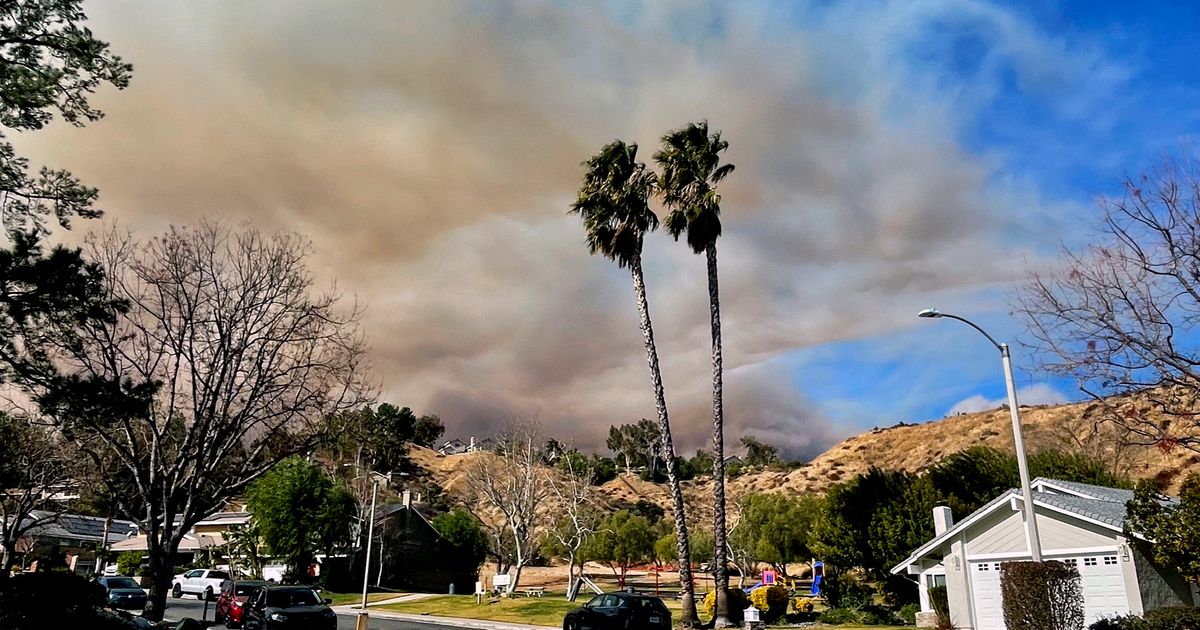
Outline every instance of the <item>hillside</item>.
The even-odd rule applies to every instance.
[[[748,492],[821,492],[833,484],[846,480],[873,467],[919,472],[945,456],[978,444],[1013,451],[1010,419],[1007,409],[1002,408],[984,412],[958,415],[925,423],[879,428],[843,440],[807,464],[792,470],[761,470],[744,473],[728,482],[731,497]],[[1160,477],[1174,491],[1189,472],[1200,472],[1200,454],[1184,448],[1161,449],[1155,446],[1121,446],[1128,442],[1115,430],[1099,422],[1101,404],[1092,401],[1055,406],[1023,407],[1021,414],[1028,450],[1057,449],[1080,450],[1107,463],[1114,469],[1135,478]],[[465,465],[480,453],[446,456],[419,447],[410,453],[414,462],[429,472],[431,478],[453,495],[463,490]],[[644,498],[669,509],[669,498],[665,485],[646,482],[632,475],[622,475],[599,488],[613,502],[634,502]],[[1109,401],[1125,414],[1138,413],[1155,421],[1151,405],[1145,400],[1137,397]],[[690,505],[708,504],[711,482],[700,480],[684,484]]]

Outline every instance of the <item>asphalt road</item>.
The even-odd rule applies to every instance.
[[[165,618],[171,620],[176,620],[188,617],[200,619],[204,611],[204,602],[189,596],[185,596],[179,599],[168,597]],[[438,624],[426,624],[372,617],[368,625],[371,630],[447,630],[450,626]],[[355,630],[356,620],[354,616],[344,615],[338,615],[338,630]],[[213,620],[215,602],[209,602],[206,619]],[[224,625],[213,626],[213,630],[224,630]]]

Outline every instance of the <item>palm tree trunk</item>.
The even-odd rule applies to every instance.
[[[695,602],[691,568],[690,545],[687,527],[685,506],[678,474],[678,463],[675,454],[666,404],[661,372],[649,313],[640,255],[633,257],[630,266],[655,397],[668,480],[671,490],[677,542],[682,598],[680,625],[686,628],[697,627],[699,623]]]
[[[723,420],[723,366],[716,247],[711,241],[706,248],[711,325],[713,381],[713,437],[714,457],[713,468],[714,490],[714,561],[713,575],[715,594],[715,607],[713,625],[716,629],[734,626],[729,618],[728,581],[726,547],[727,541]]]

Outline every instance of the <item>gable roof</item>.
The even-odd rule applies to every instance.
[[[1133,491],[1039,477],[1031,482],[1033,504],[1049,510],[1076,517],[1121,534],[1125,523],[1127,502],[1133,498]],[[948,540],[1009,502],[1023,499],[1020,489],[1009,489],[942,533],[920,547],[902,562],[891,569],[891,574],[899,573],[917,560],[938,548]]]

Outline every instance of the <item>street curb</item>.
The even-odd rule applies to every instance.
[[[558,626],[542,626],[485,620],[402,613],[376,610],[368,610],[370,617],[418,622],[479,630],[558,630]],[[334,611],[340,615],[357,616],[360,611],[358,607],[340,606],[342,607],[334,607]]]

